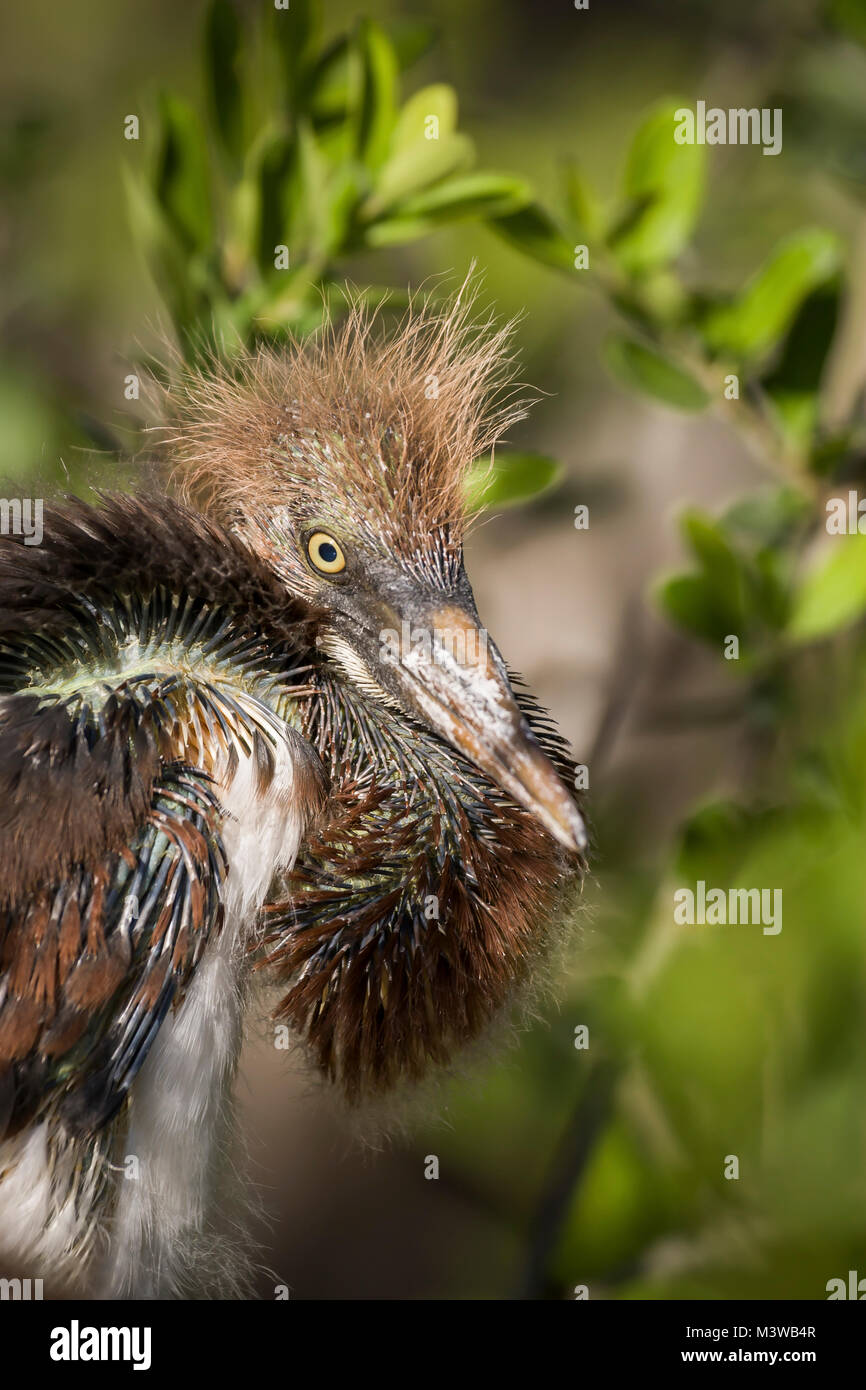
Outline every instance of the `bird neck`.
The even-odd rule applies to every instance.
[[[267,960],[287,989],[277,1013],[303,1034],[318,1064],[354,1098],[422,1073],[430,1063],[442,1063],[479,1034],[516,988],[532,974],[532,964],[545,949],[562,892],[575,882],[575,865],[535,821],[449,746],[406,717],[371,699],[324,666],[316,678],[317,692],[298,706],[301,725],[331,774],[332,796],[319,832],[303,848],[282,900],[268,909]],[[524,699],[525,711],[547,751],[562,765],[564,756],[559,740],[538,722],[538,712]]]

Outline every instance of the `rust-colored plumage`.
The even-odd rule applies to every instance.
[[[291,895],[267,908],[268,964],[290,987],[276,1011],[307,1039],[319,1066],[353,1098],[406,1078],[419,1079],[430,1064],[444,1065],[477,1036],[527,982],[549,944],[548,933],[557,909],[568,911],[565,890],[576,864],[537,823],[467,762],[443,751],[419,729],[408,733],[387,710],[374,727],[359,727],[351,699],[338,686],[305,700],[305,726],[331,770],[333,797],[321,831],[305,845],[290,882]],[[539,725],[540,736],[565,777],[571,771],[559,739]],[[352,765],[359,747],[363,749],[362,770]]]

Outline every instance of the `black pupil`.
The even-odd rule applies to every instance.
[[[326,564],[334,563],[338,557],[338,553],[336,547],[333,543],[323,541],[317,546],[319,558]]]

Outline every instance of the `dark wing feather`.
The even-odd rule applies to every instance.
[[[252,751],[262,786],[269,776],[271,728],[299,689],[314,622],[307,606],[290,599],[270,573],[228,535],[165,499],[106,498],[98,510],[74,503],[46,518],[44,546],[32,549],[11,538],[0,538],[0,1136],[50,1106],[74,1130],[94,1132],[107,1123],[120,1107],[168,1011],[179,1003],[211,935],[221,926],[221,889],[227,869],[220,834],[222,813],[210,775],[217,756]]]
[[[219,831],[220,807],[204,773],[180,764],[168,764],[155,781],[150,805],[127,847],[40,889],[23,907],[0,912],[0,1066],[13,1081],[7,1128],[20,1126],[48,1103],[57,1108],[70,1128],[95,1132],[119,1109],[166,1013],[182,996],[210,935],[222,925],[220,890],[226,871]]]

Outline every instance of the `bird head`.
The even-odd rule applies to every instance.
[[[587,843],[582,817],[517,702],[503,658],[479,618],[463,560],[465,471],[524,411],[526,402],[515,398],[508,329],[477,321],[465,291],[441,313],[424,304],[411,310],[397,332],[385,337],[368,314],[357,308],[342,326],[289,351],[266,351],[186,380],[171,445],[182,492],[226,524],[275,569],[292,593],[304,595],[319,613],[318,654],[366,698],[396,709],[447,742],[529,812],[566,848],[580,853]]]

